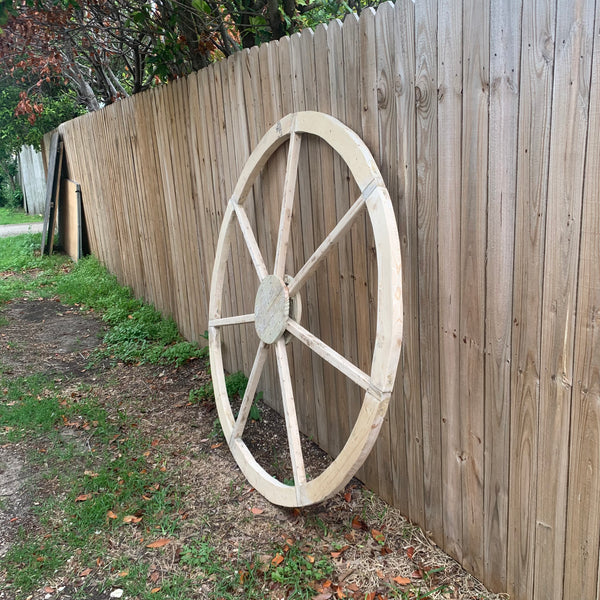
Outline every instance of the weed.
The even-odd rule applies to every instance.
[[[281,563],[269,570],[269,577],[272,581],[281,585],[286,590],[288,598],[312,598],[315,592],[313,587],[314,583],[328,578],[333,574],[334,568],[332,562],[326,557],[317,558],[303,551],[295,544],[288,547],[287,552],[280,548],[279,555],[284,558]]]

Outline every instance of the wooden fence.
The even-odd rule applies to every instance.
[[[62,125],[70,178],[80,182],[92,250],[122,281],[176,319],[185,335],[196,340],[205,331],[208,295],[216,238],[226,202],[243,164],[263,133],[286,113],[307,109],[323,111],[339,118],[363,137],[377,160],[393,200],[401,236],[404,269],[405,339],[395,391],[379,441],[361,473],[367,484],[396,505],[492,589],[508,591],[514,600],[600,599],[598,572],[600,531],[600,3],[593,0],[402,0],[345,20],[237,54],[198,73]],[[305,288],[303,324],[362,367],[368,369],[374,297],[372,235],[361,220]],[[303,145],[297,194],[302,211],[293,223],[291,270],[303,263],[356,196],[343,166],[326,146],[311,140]],[[338,451],[361,399],[356,390],[304,349],[292,344],[294,376],[302,402],[300,426],[331,453]],[[285,146],[274,156],[253,189],[248,209],[270,262],[283,174]],[[249,257],[240,240],[234,240],[227,303],[232,315],[252,305],[256,288]],[[249,328],[227,338],[228,366],[248,369],[256,346]],[[278,403],[269,368],[261,384],[270,403]]]

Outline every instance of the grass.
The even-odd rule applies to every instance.
[[[29,215],[22,210],[4,207],[0,207],[0,225],[23,224],[37,222],[41,222],[43,219],[42,215]]]

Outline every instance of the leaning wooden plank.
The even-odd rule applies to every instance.
[[[59,225],[59,232],[62,246],[67,255],[70,256],[73,261],[77,262],[82,256],[82,248],[81,244],[82,240],[81,231],[82,227],[81,218],[81,192],[79,184],[64,177],[61,183]]]
[[[570,419],[573,381],[574,339],[584,166],[587,133],[592,47],[594,35],[594,2],[564,1],[557,13],[555,61],[546,229],[547,240],[544,261],[544,277],[542,315],[541,362],[543,368],[540,384],[539,438],[536,523],[534,591],[538,599],[561,600],[565,597],[564,574]]]
[[[62,167],[63,145],[60,134],[56,131],[52,137],[48,162],[48,174],[46,188],[46,196],[44,220],[43,225],[41,251],[42,255],[52,253],[53,241],[57,215],[57,207],[60,185]]]

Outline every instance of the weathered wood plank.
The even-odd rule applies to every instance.
[[[540,383],[539,441],[538,460],[534,589],[537,598],[560,600],[564,597],[564,569],[571,399],[573,383],[574,339],[584,160],[587,129],[594,14],[594,2],[564,2],[557,12],[555,61],[546,229],[547,240],[544,261],[544,278],[542,313],[541,362],[543,366]]]

